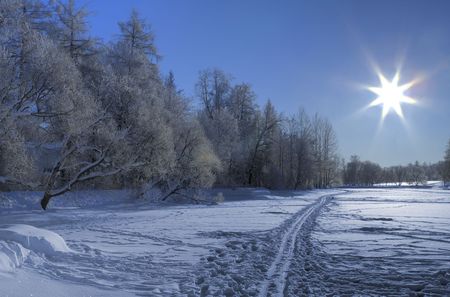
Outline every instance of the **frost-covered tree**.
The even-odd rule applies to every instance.
[[[328,186],[336,182],[336,143],[333,129],[327,120],[317,117],[312,120],[303,112],[289,119],[279,114],[269,101],[261,110],[256,103],[256,95],[248,83],[233,84],[231,76],[218,69],[208,69],[200,72],[195,94],[202,104],[201,110],[195,110],[183,94],[177,89],[173,73],[163,76],[158,67],[159,55],[150,25],[134,11],[126,21],[120,22],[118,38],[110,44],[95,44],[87,29],[86,11],[72,0],[47,3],[37,0],[2,0],[0,4],[0,113],[0,183],[22,187],[33,187],[43,191],[42,207],[46,208],[52,198],[78,187],[102,187],[119,186],[139,189],[156,188],[160,190],[162,200],[173,196],[195,198],[200,189],[214,185],[232,186],[241,185],[299,188]]]
[[[256,132],[258,113],[259,113],[258,108],[255,102],[256,96],[250,85],[245,83],[243,83],[232,86],[228,99],[226,101],[226,109],[232,116],[237,126],[237,135],[235,135],[234,147],[231,151],[231,157],[230,162],[227,163],[226,172],[228,176],[228,184],[235,185],[240,185],[246,182],[246,178],[247,163],[252,147],[252,140]]]
[[[86,18],[88,14],[87,10],[84,8],[77,8],[74,0],[69,0],[67,1],[58,1],[55,7],[57,20],[57,26],[54,33],[57,41],[69,53],[70,57],[78,63],[80,58],[94,54],[94,40],[87,36],[88,30]]]
[[[239,149],[239,131],[238,120],[233,113],[229,104],[231,87],[230,76],[218,69],[208,69],[200,72],[198,81],[196,85],[196,93],[202,104],[202,109],[199,113],[198,117],[207,137],[211,143],[215,153],[221,161],[221,166],[222,170],[218,176],[217,183],[222,185],[233,184],[233,179],[232,172],[236,165],[236,153]]]
[[[422,165],[417,161],[413,164],[408,164],[407,169],[407,180],[409,184],[414,184],[412,185],[418,186],[426,183],[426,179],[427,179],[425,171],[426,166]]]
[[[230,93],[229,98],[226,103],[229,111],[237,121],[241,137],[245,137],[254,127],[255,122],[254,121],[256,113],[256,107],[255,100],[256,96],[250,85],[245,83],[244,83],[233,86]]]
[[[123,66],[125,71],[129,74],[134,70],[139,68],[142,63],[147,64],[149,58],[152,66],[160,57],[154,43],[154,35],[149,24],[144,19],[140,18],[136,10],[133,10],[128,20],[123,22],[119,22],[120,34],[120,41],[116,44],[115,49],[116,57]]]
[[[36,180],[36,174],[34,165],[34,161],[27,150],[27,147],[24,138],[14,123],[12,118],[4,114],[5,110],[0,109],[0,188],[8,186],[17,186],[31,188]]]
[[[119,130],[126,132],[126,139],[131,147],[132,154],[141,165],[122,177],[126,184],[142,188],[141,192],[148,188],[158,187],[163,193],[163,200],[175,194],[181,195],[185,190],[210,186],[214,180],[218,166],[216,157],[202,131],[192,114],[188,102],[176,88],[174,76],[171,72],[167,78],[163,80],[155,63],[159,57],[153,42],[153,35],[148,24],[138,17],[137,13],[133,12],[129,20],[119,24],[121,32],[120,38],[107,55],[111,68],[104,70],[105,77],[99,89],[103,104],[112,116]]]
[[[312,130],[310,119],[304,110],[301,110],[289,120],[287,124],[287,144],[288,148],[287,158],[288,162],[287,166],[288,174],[288,186],[294,188],[307,188],[312,186],[314,174],[312,148]]]
[[[378,164],[368,161],[366,161],[362,163],[362,165],[360,175],[360,184],[364,185],[365,186],[372,186],[380,181],[381,174],[382,170],[380,166]]]
[[[215,181],[215,177],[220,168],[220,163],[203,132],[198,122],[191,119],[186,119],[177,123],[178,127],[175,131],[175,164],[168,178],[160,183],[165,193],[162,199],[163,201],[172,195],[177,194],[187,196],[187,192],[205,188],[212,186]],[[187,197],[194,199],[192,195]]]
[[[170,72],[164,83],[163,101],[167,114],[166,120],[168,125],[172,131],[174,150],[174,162],[166,179],[161,181],[159,185],[165,193],[162,199],[166,199],[173,195],[182,195],[186,197],[193,198],[198,190],[210,186],[215,182],[217,173],[220,172],[220,162],[215,153],[201,126],[197,120],[188,101],[177,88],[174,76],[172,72]]]
[[[35,139],[29,139],[37,146],[52,146],[54,157],[50,161],[51,165],[48,176],[44,182],[44,196],[41,205],[45,209],[50,199],[71,190],[78,183],[101,177],[113,175],[127,167],[132,159],[123,158],[126,146],[120,142],[122,135],[121,131],[116,131],[109,120],[109,118],[100,104],[89,92],[85,90],[79,73],[72,59],[58,48],[52,41],[40,36],[36,41],[30,66],[30,73],[39,75],[39,80],[33,80],[42,90],[34,99],[36,112],[31,107],[28,115],[44,119],[40,125],[45,131],[46,136]]]
[[[215,153],[221,161],[222,165],[221,164],[222,171],[218,178],[219,178],[218,183],[225,185],[230,183],[230,172],[234,165],[235,159],[234,161],[235,154],[233,153],[237,150],[239,135],[237,121],[228,111],[225,110],[217,114],[216,113],[212,119],[206,113],[202,113],[199,117],[200,122],[207,137],[211,143]]]
[[[230,76],[226,74],[222,71],[216,68],[217,69],[207,69],[200,72],[198,81],[196,85],[196,92],[198,97],[203,104],[204,112],[209,119],[213,119],[220,114],[222,110],[224,110],[230,95],[231,88],[230,81],[231,80]]]
[[[352,186],[356,186],[361,184],[361,180],[360,176],[362,168],[362,163],[360,160],[359,156],[354,155],[350,157],[350,162],[347,163],[346,166],[344,173],[344,184]]]
[[[26,143],[26,149],[15,149],[19,153],[27,152],[28,158],[23,158],[24,162],[35,156],[41,163],[39,167],[41,173],[40,188],[45,190],[41,205],[45,209],[51,198],[65,193],[80,183],[100,177],[114,174],[124,169],[132,159],[123,157],[125,146],[119,141],[122,133],[114,129],[99,102],[83,86],[81,75],[70,56],[61,49],[47,34],[36,29],[19,4],[13,12],[18,13],[18,19],[5,23],[1,30],[7,32],[2,37],[3,54],[6,60],[2,66],[2,72],[10,75],[6,86],[2,92],[2,114],[5,118],[6,127],[13,127],[5,138],[8,145],[2,145],[3,156],[9,147],[17,147],[17,144]],[[22,42],[15,42],[19,38]],[[17,27],[17,21],[21,26]]]
[[[129,20],[125,22],[119,23],[121,34],[117,43],[113,44],[105,59],[109,62],[110,67],[103,69],[103,78],[98,88],[98,93],[104,106],[112,116],[118,130],[124,132],[126,142],[130,145],[131,151],[141,166],[135,168],[132,172],[127,174],[122,179],[127,185],[139,186],[156,184],[166,179],[174,163],[173,137],[172,130],[167,121],[167,111],[163,100],[164,92],[164,86],[160,77],[157,66],[152,62],[150,55],[157,55],[153,43],[153,34],[149,31],[145,31],[150,27],[138,17],[137,13],[133,12]]]
[[[337,177],[337,169],[339,160],[336,153],[337,147],[337,141],[335,133],[331,124],[329,121],[320,117],[316,114],[312,121],[312,152],[314,160],[315,172],[315,179],[314,183],[316,187],[328,187],[333,184],[333,183]]]
[[[190,103],[186,97],[184,96],[182,91],[178,90],[175,82],[175,78],[173,73],[171,70],[168,75],[164,80],[163,101],[164,107],[169,113],[168,121],[176,121],[177,119],[184,118],[192,113],[192,109]]]
[[[279,118],[273,106],[269,100],[265,106],[263,112],[258,119],[256,129],[252,139],[250,154],[247,161],[247,181],[249,185],[262,186],[269,169],[271,167],[270,160],[274,138],[274,134],[279,123]]]
[[[442,167],[442,175],[444,183],[445,184],[447,184],[450,180],[450,139],[449,141],[445,152],[444,159]]]
[[[29,186],[36,181],[33,158],[29,154],[27,143],[24,134],[30,121],[22,116],[32,113],[38,114],[35,108],[37,102],[32,99],[42,95],[43,88],[42,84],[30,82],[30,78],[38,81],[38,76],[29,74],[27,62],[30,58],[33,49],[34,31],[42,25],[47,16],[39,2],[33,1],[5,0],[0,3],[0,71],[1,75],[0,88],[0,183],[17,184]],[[37,122],[36,118],[33,123]]]

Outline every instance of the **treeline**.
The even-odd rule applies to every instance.
[[[211,142],[214,150],[220,161],[222,170],[217,175],[217,184],[226,186],[237,185],[262,186],[272,188],[300,188],[327,187],[337,183],[339,175],[338,169],[337,142],[335,134],[331,124],[327,120],[316,115],[311,118],[302,110],[290,117],[286,117],[276,112],[274,107],[269,100],[262,109],[258,108],[255,102],[256,97],[250,86],[245,83],[233,84],[229,76],[217,69],[211,69],[201,72],[196,88],[198,97],[201,101],[203,107],[198,116],[206,135]]]
[[[361,161],[358,156],[352,156],[349,162],[345,164],[342,174],[344,186],[372,186],[375,184],[383,184],[393,186],[400,186],[404,185],[415,186],[425,186],[427,181],[436,181],[443,180],[444,184],[450,182],[450,140],[444,156],[444,160],[434,164],[420,163],[417,161],[404,166],[399,165],[382,168],[379,164],[369,161]]]
[[[158,66],[161,56],[157,49],[150,25],[134,11],[128,19],[118,24],[118,35],[113,42],[105,43],[89,35],[86,19],[87,11],[76,6],[73,0],[44,3],[39,0],[1,0],[0,8],[0,190],[30,189],[44,191],[41,205],[45,209],[52,198],[76,188],[133,188],[140,195],[149,192],[155,193],[157,199],[165,200],[174,195],[196,200],[201,199],[197,194],[202,189],[213,186],[255,186],[296,189],[329,187],[335,185],[371,185],[381,182],[409,183],[420,184],[427,179],[450,179],[450,149],[444,161],[437,165],[412,164],[405,167],[382,168],[372,162],[362,162],[355,156],[347,165],[338,158],[336,135],[330,122],[318,115],[310,116],[302,109],[290,117],[277,112],[270,101],[260,108],[256,103],[256,95],[249,84],[234,81],[229,74],[214,68],[200,71],[195,88],[195,98],[201,103],[200,108],[194,108],[187,97],[177,88],[173,73],[162,74]]]
[[[217,69],[211,69],[200,72],[195,94],[202,103],[201,110],[195,110],[177,87],[172,73],[165,75],[160,72],[157,62],[161,59],[149,24],[134,11],[128,20],[118,23],[118,36],[112,43],[103,43],[89,35],[86,19],[87,12],[77,7],[73,0],[44,3],[38,0],[1,0],[0,6],[0,186],[4,189],[37,189],[45,192],[41,204],[44,210],[51,198],[80,187],[122,187],[139,189],[142,193],[148,189],[159,189],[158,198],[164,200],[175,194],[195,199],[197,190],[214,185],[231,186],[256,186],[292,188],[326,187],[339,182],[339,176],[336,138],[331,123],[317,115],[310,117],[303,111],[289,118],[278,113],[270,102],[260,109],[255,102],[256,96],[248,83],[234,84],[228,75]]]

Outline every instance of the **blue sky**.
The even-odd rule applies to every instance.
[[[338,138],[341,155],[347,159],[352,153],[387,166],[417,161],[435,162],[441,159],[450,134],[450,32],[450,1],[334,1],[190,0],[133,0],[129,1],[79,0],[79,4],[86,4],[91,13],[89,19],[92,34],[105,40],[114,40],[118,33],[117,21],[126,20],[133,8],[151,23],[156,39],[156,44],[162,56],[161,67],[163,72],[173,71],[179,87],[190,97],[194,97],[194,87],[199,70],[215,66],[233,75],[235,82],[248,82],[254,87],[260,105],[270,98],[278,110],[286,114],[292,114],[302,107],[311,114],[318,112],[333,122]],[[389,114],[380,129],[381,106],[361,111],[377,96],[363,87],[369,85],[378,86],[375,63],[390,80],[401,65],[401,84],[421,76],[426,79],[406,92],[419,101],[417,106],[402,106],[405,117],[404,123],[393,113]]]

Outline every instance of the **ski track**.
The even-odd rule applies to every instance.
[[[261,284],[259,295],[261,297],[269,296],[271,288],[275,288],[273,296],[284,296],[288,273],[294,256],[297,239],[299,233],[307,219],[317,214],[320,209],[330,200],[330,196],[323,196],[318,201],[307,207],[289,228],[287,232],[283,236],[279,247],[278,252],[267,273],[266,279]]]
[[[202,259],[197,272],[198,277],[194,281],[197,287],[196,296],[224,296],[228,297],[235,296],[284,296],[290,294],[293,274],[304,274],[298,269],[302,264],[297,262],[297,258],[304,258],[309,242],[305,240],[312,231],[317,217],[324,206],[331,200],[333,196],[329,194],[314,199],[312,203],[305,206],[276,228],[263,232],[236,233],[224,232],[216,232],[212,234],[204,234],[206,236],[226,239],[225,248],[215,249],[210,250],[210,255]]]

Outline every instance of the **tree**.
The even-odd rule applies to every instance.
[[[362,165],[360,173],[360,183],[366,186],[372,186],[376,183],[379,182],[382,171],[381,167],[377,164],[369,161],[364,161]]]
[[[0,71],[2,78],[0,82],[0,184],[15,186],[19,185],[27,188],[34,186],[37,181],[37,175],[35,171],[35,163],[26,144],[25,133],[31,120],[22,118],[27,114],[38,114],[35,98],[38,98],[44,94],[43,86],[38,82],[34,83],[39,77],[30,73],[27,64],[31,59],[33,48],[33,42],[36,38],[35,30],[45,30],[49,16],[39,1],[27,1],[9,0],[0,2]],[[39,122],[35,117],[33,123]]]
[[[277,143],[285,145],[285,148],[280,148],[279,152],[284,151],[281,155],[283,155],[284,163],[280,169],[285,179],[285,186],[293,189],[311,187],[313,183],[314,170],[313,165],[311,123],[309,117],[303,109],[300,109],[298,113],[294,115],[290,118],[283,121],[283,137]]]
[[[264,174],[270,166],[270,155],[272,147],[274,134],[279,123],[279,120],[275,110],[269,99],[265,105],[263,113],[257,121],[256,132],[251,141],[252,141],[250,155],[247,162],[247,180],[249,185],[263,186]]]
[[[202,109],[199,113],[198,118],[202,126],[206,136],[211,143],[215,153],[221,162],[221,171],[217,177],[217,184],[227,185],[233,182],[231,174],[234,170],[236,153],[239,149],[239,139],[240,135],[239,131],[238,120],[234,115],[229,104],[229,98],[231,87],[229,76],[219,69],[208,69],[200,72],[198,81],[196,85],[196,93],[202,103]]]
[[[215,153],[221,162],[222,171],[219,173],[217,182],[220,184],[225,185],[230,183],[230,173],[234,165],[234,153],[238,148],[239,133],[236,119],[227,111],[225,110],[220,113],[217,113],[212,119],[204,111],[199,115],[199,120],[207,137],[211,143]]]
[[[315,170],[316,174],[314,183],[316,188],[329,187],[334,181],[337,176],[338,160],[336,151],[337,147],[337,142],[335,133],[329,121],[321,118],[316,114],[312,121],[312,154],[313,154]]]
[[[132,155],[135,162],[140,165],[127,172],[122,172],[118,182],[123,185],[134,188],[141,188],[141,192],[147,187],[155,186],[165,180],[174,164],[173,132],[168,123],[168,118],[163,99],[164,87],[157,68],[150,60],[150,49],[157,51],[153,46],[153,37],[146,22],[138,17],[134,11],[128,21],[119,23],[120,28],[122,33],[119,40],[109,48],[103,59],[111,64],[98,68],[101,76],[94,88],[101,102],[103,107],[112,118],[116,129],[122,133],[124,144],[128,145],[129,150],[128,154]]]
[[[344,183],[347,185],[356,186],[360,184],[361,182],[360,174],[362,165],[359,157],[355,155],[354,155],[350,157],[350,162],[347,163],[344,175]]]
[[[172,195],[177,194],[186,196],[182,191],[195,191],[206,187],[210,187],[214,183],[216,174],[220,169],[220,162],[214,153],[207,139],[204,135],[200,126],[195,120],[189,120],[184,123],[180,122],[177,124],[183,124],[176,129],[175,142],[175,165],[169,177],[161,184],[165,194],[162,200],[165,200]]]
[[[22,186],[29,188],[33,186],[31,183],[36,180],[36,173],[33,158],[28,153],[24,138],[18,130],[11,117],[4,114],[5,110],[0,109],[0,189],[1,185]]]
[[[9,133],[5,134],[6,145],[2,145],[2,155],[7,154],[13,146],[17,153],[28,156],[22,160],[27,163],[34,155],[40,162],[40,187],[45,193],[40,205],[45,209],[51,199],[68,191],[80,183],[115,174],[128,166],[133,158],[125,157],[127,146],[120,142],[123,133],[113,128],[109,117],[102,108],[99,102],[84,87],[80,73],[69,55],[60,49],[48,35],[35,29],[24,12],[18,21],[22,25],[18,27],[13,21],[0,29],[10,33],[4,35],[2,40],[3,52],[6,58],[2,66],[7,84],[2,90],[2,105],[5,127],[11,127]],[[49,157],[42,162],[43,150]],[[19,149],[19,143],[26,143],[27,147]],[[22,42],[15,42],[19,36]]]
[[[53,164],[44,184],[44,196],[40,205],[45,209],[51,198],[61,195],[70,190],[79,183],[98,178],[113,175],[132,165],[133,159],[126,156],[127,146],[121,142],[124,133],[115,129],[99,102],[84,90],[78,71],[70,58],[60,51],[49,41],[42,39],[42,44],[37,45],[43,51],[35,50],[38,55],[33,55],[33,70],[40,72],[45,96],[38,97],[38,113],[33,116],[43,116],[45,120],[45,128],[48,138],[45,142],[55,144]]]
[[[202,103],[206,114],[210,119],[213,119],[220,114],[222,110],[224,110],[228,100],[229,100],[229,94],[231,90],[230,83],[230,77],[222,71],[218,69],[209,69],[200,71],[198,81],[196,85],[196,92]]]
[[[76,8],[75,4],[75,0],[68,0],[67,2],[57,1],[57,4],[55,8],[58,21],[58,26],[55,33],[56,39],[63,48],[68,51],[70,56],[78,64],[80,58],[85,57],[94,53],[93,46],[94,40],[86,36],[87,32],[87,23],[86,18],[88,14],[85,8]]]
[[[155,67],[155,64],[160,58],[154,43],[154,35],[149,24],[145,20],[140,18],[137,11],[133,10],[128,20],[124,22],[119,22],[120,34],[120,40],[115,47],[114,53],[129,75],[134,70],[139,69],[141,64],[149,64]],[[156,79],[156,68],[155,71],[155,77]],[[150,58],[149,62],[146,58]]]
[[[397,185],[398,186],[400,187],[401,186],[403,182],[405,182],[407,175],[407,171],[405,167],[401,166],[394,166],[392,168],[394,179]]]
[[[168,118],[168,122],[175,121],[178,119],[187,117],[192,111],[189,101],[183,96],[183,92],[177,89],[175,82],[175,78],[173,73],[171,70],[168,75],[165,79],[164,84],[163,94],[164,108],[169,111],[170,116]]]
[[[443,163],[442,174],[444,185],[450,181],[450,139],[447,145],[447,148],[445,152],[444,159]]]
[[[45,209],[53,198],[80,187],[123,186],[143,191],[149,187],[159,189],[163,200],[176,196],[197,200],[200,189],[214,184],[228,186],[243,185],[290,188],[327,187],[338,182],[339,162],[336,137],[331,122],[317,115],[312,119],[303,111],[289,118],[278,113],[270,101],[261,108],[256,105],[256,95],[248,83],[233,83],[231,76],[218,69],[207,69],[200,72],[195,91],[203,106],[200,110],[193,109],[190,102],[176,86],[174,74],[161,75],[158,65],[159,57],[150,25],[134,11],[126,21],[119,23],[120,34],[114,42],[107,44],[96,44],[89,34],[86,21],[86,10],[77,6],[74,0],[62,1],[46,5],[38,0],[0,0],[0,130],[0,181],[4,188],[19,187],[41,190],[45,193],[40,205]]]
[[[414,164],[408,164],[407,171],[407,178],[409,183],[414,185],[417,186],[421,184],[425,184],[427,179],[425,172],[424,166],[421,166],[417,160]]]
[[[254,127],[254,120],[256,112],[256,107],[255,100],[256,96],[249,84],[244,83],[233,86],[230,92],[229,98],[226,103],[227,108],[233,116],[237,121],[239,130],[241,135],[241,138],[246,136]]]

